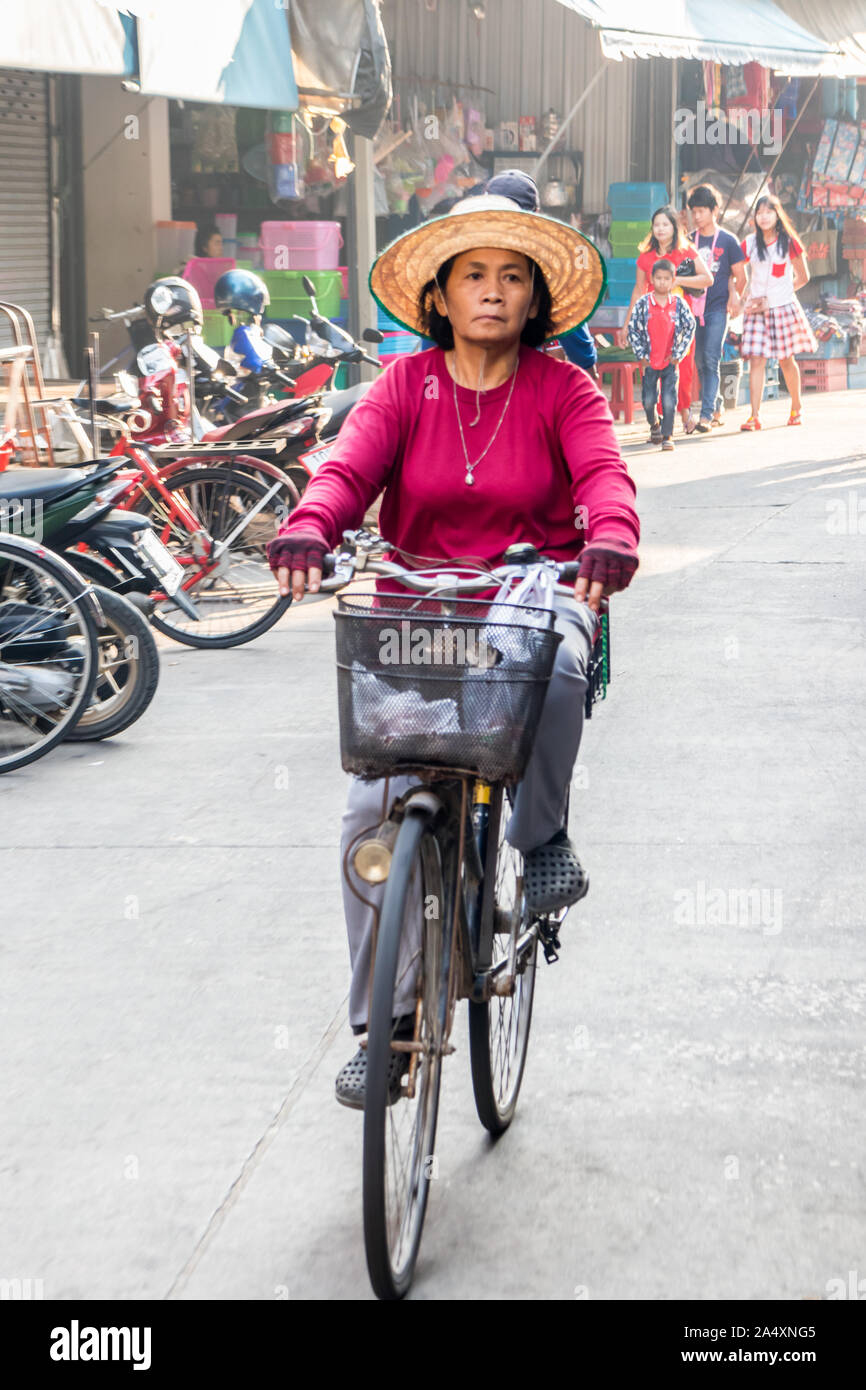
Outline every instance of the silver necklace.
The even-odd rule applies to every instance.
[[[504,407],[492,436],[484,450],[474,462],[470,462],[458,405],[456,376],[451,372],[452,376],[453,396],[466,467],[465,484],[470,486],[474,484],[474,470],[483,459],[493,444],[497,436],[508,409],[516,380],[519,363],[519,352],[512,374],[511,383]]]

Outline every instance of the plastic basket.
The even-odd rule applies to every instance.
[[[648,224],[646,219],[640,220],[630,220],[611,221],[608,237],[614,257],[630,257],[636,255],[639,244],[647,234]]]
[[[261,225],[261,245],[265,269],[337,269],[339,250],[343,244],[339,223],[334,221],[309,220],[288,222],[265,221]]]
[[[554,630],[552,611],[521,605],[508,606],[508,621],[499,621],[506,605],[477,600],[451,600],[444,615],[442,601],[411,593],[384,593],[374,586],[339,596],[335,616],[341,756],[344,770],[369,779],[413,768],[434,767],[468,771],[489,781],[517,781],[523,776],[530,754],[561,635]]]
[[[202,336],[206,345],[213,348],[224,347],[230,344],[233,331],[232,327],[222,311],[216,310],[203,310],[203,331]]]
[[[211,309],[215,307],[213,294],[216,282],[227,271],[236,268],[235,258],[218,258],[194,257],[188,261],[183,270],[182,277],[196,289],[201,300],[203,309]]]
[[[269,291],[270,296],[269,317],[282,319],[298,316],[309,318],[311,311],[311,301],[303,287],[302,280],[305,274],[313,281],[319,310],[323,317],[331,319],[340,314],[342,279],[337,269],[331,271],[265,270],[259,272]]]
[[[660,183],[636,182],[614,182],[609,186],[608,203],[614,222],[627,221],[641,221],[645,224],[649,222],[653,212],[659,207],[667,205],[669,201],[665,185]]]
[[[418,348],[420,339],[416,335],[404,331],[384,333],[383,340],[379,345],[379,358],[413,354]]]

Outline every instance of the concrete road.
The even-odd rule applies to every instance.
[[[539,973],[531,1049],[517,1121],[495,1147],[474,1118],[464,1026],[444,1074],[438,1168],[413,1296],[420,1299],[826,1298],[854,1272],[866,1278],[864,964],[863,648],[866,394],[808,397],[804,428],[785,429],[786,401],[769,404],[762,435],[725,431],[683,441],[672,456],[645,447],[643,426],[621,430],[645,527],[642,568],[629,593],[614,601],[614,685],[586,733],[575,780],[572,828],[592,877],[591,895],[567,923],[561,963]],[[3,1108],[0,1192],[0,1278],[40,1279],[45,1298],[368,1299],[360,1223],[360,1116],[333,1103],[333,1076],[353,1049],[346,1025],[347,963],[335,853],[344,786],[338,755],[331,605],[308,601],[250,648],[202,653],[164,644],[161,688],[147,718],[111,744],[69,747],[1,782]]]

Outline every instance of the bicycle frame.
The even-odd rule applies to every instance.
[[[495,878],[500,824],[506,792],[505,783],[489,784],[469,773],[462,775],[419,772],[419,783],[393,802],[387,819],[400,821],[411,807],[426,814],[439,843],[446,896],[441,919],[451,923],[453,944],[452,968],[461,971],[449,993],[452,1005],[464,997],[480,1003],[494,995],[512,993],[516,966],[538,933],[538,922],[531,923],[518,940],[516,919],[511,934],[509,958],[492,968],[495,921]],[[488,808],[478,827],[473,824],[472,810],[477,807]],[[423,805],[413,807],[416,797]]]

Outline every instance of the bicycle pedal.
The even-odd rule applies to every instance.
[[[541,943],[546,963],[553,964],[559,960],[559,951],[561,947],[561,942],[557,932],[557,924],[539,923],[539,939]]]

